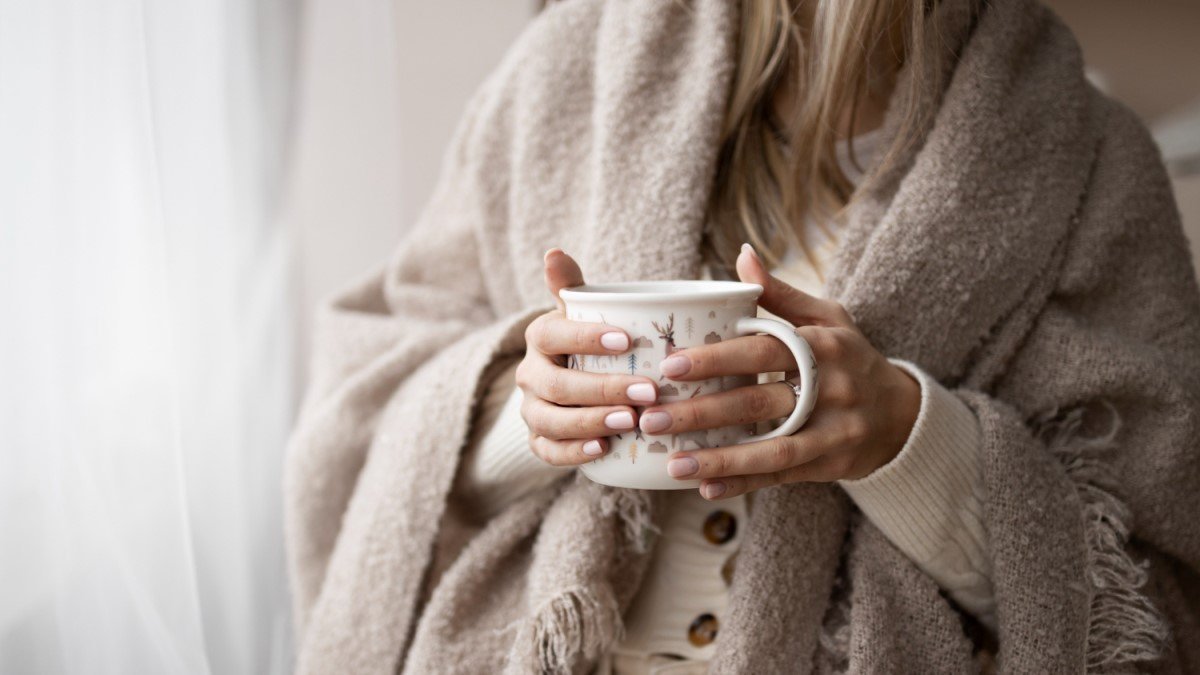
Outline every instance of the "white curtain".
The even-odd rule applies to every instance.
[[[279,673],[289,670],[289,626],[280,519],[280,465],[295,399],[293,337],[296,333],[288,237],[274,215],[288,126],[292,40],[298,8],[279,1],[0,0],[0,673]]]

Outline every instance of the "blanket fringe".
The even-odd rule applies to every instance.
[[[1088,552],[1087,573],[1091,596],[1086,658],[1088,672],[1122,665],[1157,660],[1164,651],[1169,632],[1167,623],[1148,597],[1139,590],[1148,580],[1147,562],[1135,562],[1127,550],[1132,514],[1126,504],[1117,496],[1118,482],[1112,465],[1104,460],[1104,455],[1113,449],[1120,426],[1120,417],[1111,402],[1103,401],[1112,419],[1109,429],[1099,436],[1082,436],[1081,429],[1087,408],[1080,405],[1062,414],[1056,411],[1040,416],[1036,422],[1040,436],[1063,464],[1081,499]]]
[[[572,673],[579,658],[589,660],[598,658],[621,639],[624,629],[618,604],[611,591],[602,590],[599,594],[586,587],[579,586],[565,590],[545,602],[530,620],[519,629],[507,669],[508,672]],[[520,657],[533,658],[532,664]]]
[[[650,491],[642,490],[605,488],[599,502],[600,513],[607,517],[615,514],[623,526],[625,540],[636,554],[645,553],[648,549],[652,533],[658,533],[659,529],[654,524],[652,518],[652,497]]]

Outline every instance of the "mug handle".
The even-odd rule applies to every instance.
[[[797,397],[795,408],[780,426],[766,433],[748,437],[738,442],[741,444],[765,440],[795,433],[808,419],[815,405],[817,390],[817,368],[814,356],[810,346],[804,338],[795,333],[795,328],[779,320],[753,317],[744,317],[737,319],[734,330],[737,335],[749,335],[757,333],[765,333],[782,341],[792,353],[796,360],[802,392]]]

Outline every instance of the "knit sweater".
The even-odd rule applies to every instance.
[[[918,122],[909,142],[852,205],[825,288],[880,353],[916,364],[971,409],[979,425],[986,530],[996,619],[994,642],[834,484],[796,483],[757,490],[741,542],[711,672],[967,672],[991,663],[1008,672],[1081,672],[1085,669],[1200,671],[1200,453],[1200,293],[1161,159],[1137,117],[1088,85],[1074,38],[1052,13],[1031,0],[947,1],[932,6],[934,58],[905,66],[883,126],[893,136],[909,118]],[[499,363],[522,351],[527,323],[550,308],[538,262],[546,248],[567,244],[591,280],[696,278],[737,47],[738,4],[720,0],[641,2],[573,0],[552,5],[536,19],[475,96],[456,134],[433,198],[389,261],[329,300],[317,317],[312,378],[287,455],[285,513],[300,673],[588,672],[621,640],[624,616],[644,579],[663,514],[661,493],[608,488],[577,477],[534,492],[482,524],[448,500],[482,387]]]

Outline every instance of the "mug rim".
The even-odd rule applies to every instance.
[[[737,281],[713,280],[661,280],[657,281],[639,281],[590,284],[561,289],[558,296],[565,302],[609,301],[636,302],[674,302],[696,300],[720,300],[735,299],[756,300],[763,292],[762,285]]]

